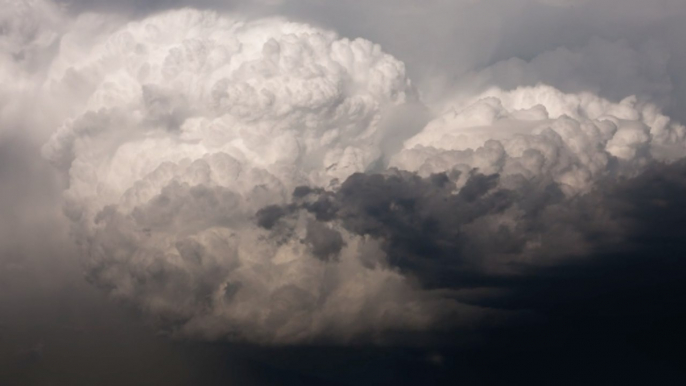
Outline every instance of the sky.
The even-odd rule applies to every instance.
[[[229,0],[0,0],[0,305],[0,384],[19,385],[325,385],[683,384],[686,252],[686,42],[686,3],[680,0],[440,0],[418,1]]]

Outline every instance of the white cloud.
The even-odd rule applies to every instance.
[[[527,178],[540,177],[550,178],[566,187],[569,193],[586,192],[598,178],[619,173],[632,175],[653,159],[668,160],[685,152],[686,128],[661,114],[656,106],[637,102],[636,97],[629,97],[616,104],[590,93],[566,94],[550,86],[539,85],[534,87],[520,87],[510,91],[492,89],[479,96],[455,101],[454,107],[428,124],[420,133],[405,142],[404,150],[394,156],[390,165],[403,169],[417,171],[424,175],[456,169],[477,168],[484,173],[521,174]]]
[[[45,155],[69,174],[69,189],[65,192],[66,212],[72,221],[76,239],[82,247],[90,277],[118,297],[127,299],[166,321],[176,332],[211,338],[222,337],[271,343],[301,342],[321,338],[343,340],[393,329],[424,329],[439,315],[458,306],[444,300],[428,298],[404,277],[381,263],[371,267],[359,257],[372,241],[343,233],[345,245],[338,258],[328,262],[317,260],[299,233],[285,240],[276,240],[254,223],[254,212],[269,204],[286,204],[294,187],[302,184],[325,185],[366,169],[382,155],[379,149],[387,133],[381,125],[385,111],[415,98],[403,64],[369,41],[341,39],[331,32],[279,19],[246,21],[210,12],[179,10],[153,16],[84,41],[80,30],[72,31],[61,40],[61,51],[50,70],[48,84],[55,93],[70,94],[84,106],[56,132],[44,149]],[[75,27],[98,24],[89,16]],[[294,229],[306,233],[306,217]]]

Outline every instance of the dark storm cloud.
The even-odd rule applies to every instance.
[[[390,264],[418,277],[428,287],[459,288],[498,285],[498,281],[521,280],[531,271],[558,265],[596,263],[592,258],[597,255],[625,253],[655,255],[662,259],[672,260],[680,256],[686,246],[682,240],[686,227],[686,217],[680,208],[686,208],[686,159],[671,165],[656,164],[635,178],[618,180],[608,178],[588,194],[566,198],[556,184],[519,181],[507,188],[497,175],[485,175],[473,172],[457,194],[454,181],[445,174],[436,174],[424,179],[410,172],[392,170],[384,174],[353,174],[335,192],[301,186],[294,193],[295,204],[285,207],[270,207],[262,210],[258,218],[270,215],[268,224],[260,223],[264,228],[271,228],[284,218],[303,210],[312,214],[317,221],[326,224],[339,224],[351,233],[370,236],[382,242]],[[514,270],[505,276],[491,264],[499,265]],[[515,225],[503,226],[504,219],[515,219]],[[451,178],[460,178],[456,172]]]
[[[307,227],[307,235],[305,239],[306,243],[311,246],[313,254],[317,257],[323,260],[327,260],[338,255],[344,244],[342,237],[340,233],[325,226],[322,223],[314,221],[309,221]]]
[[[549,367],[541,372],[534,372],[527,364],[514,360],[506,371],[533,382],[561,381],[598,384],[605,382],[680,384],[686,380],[686,374],[681,364],[686,357],[682,348],[686,340],[686,334],[681,326],[686,322],[686,285],[683,279],[686,275],[686,211],[686,161],[670,165],[656,165],[636,178],[616,183],[586,198],[575,207],[578,225],[597,223],[604,224],[597,232],[587,232],[587,237],[599,247],[581,259],[549,267],[528,267],[519,278],[502,284],[508,291],[506,296],[478,300],[479,304],[501,308],[533,310],[546,318],[541,325],[507,329],[496,333],[487,349],[512,358],[527,353]],[[556,357],[560,360],[550,360],[545,357]]]
[[[596,191],[566,200],[554,184],[525,184],[513,189],[500,188],[497,176],[472,175],[458,195],[451,191],[452,182],[445,174],[422,178],[407,172],[392,171],[385,175],[356,174],[343,183],[337,192],[303,187],[296,189],[296,204],[281,213],[281,222],[300,209],[320,216],[319,222],[340,224],[348,231],[381,239],[391,265],[419,277],[423,285],[459,289],[454,298],[476,306],[504,310],[527,310],[534,317],[527,322],[510,323],[503,326],[478,328],[485,339],[469,347],[448,343],[464,334],[459,328],[439,339],[444,343],[434,347],[442,362],[434,368],[410,358],[423,350],[395,351],[394,364],[377,362],[375,371],[392,371],[395,375],[410,367],[419,378],[434,379],[436,384],[449,384],[461,376],[467,384],[511,384],[513,380],[538,384],[563,382],[597,384],[617,379],[627,383],[656,381],[674,385],[686,379],[681,363],[685,357],[681,346],[686,340],[682,327],[686,319],[686,258],[686,159],[670,165],[655,164],[633,179],[606,179]],[[513,206],[524,211],[515,232],[496,227],[467,228]],[[506,255],[514,269],[504,274],[478,265],[469,265],[472,259],[483,260],[494,254]],[[525,243],[538,242],[547,260],[521,259]],[[573,242],[585,244],[583,249],[565,248],[564,236],[574,235]],[[498,375],[486,370],[494,360],[499,363]],[[394,379],[394,383],[413,384],[406,376]]]
[[[543,206],[553,203],[561,194],[555,185],[548,185],[542,190],[533,188],[530,183],[524,183],[518,191],[498,187],[499,176],[473,173],[457,194],[454,181],[444,173],[423,178],[406,171],[392,170],[385,174],[355,174],[348,178],[335,193],[306,187],[297,188],[293,194],[297,204],[285,207],[269,207],[258,212],[258,224],[266,228],[272,228],[279,219],[301,208],[312,214],[321,222],[336,222],[354,234],[371,236],[382,241],[391,264],[406,272],[416,275],[428,286],[447,287],[471,286],[469,277],[473,274],[480,275],[480,266],[486,254],[515,254],[522,250],[531,228]],[[519,226],[516,233],[504,226],[483,237],[477,233],[488,232],[473,224],[480,219],[487,219],[501,214],[515,205],[526,212],[520,219],[526,223]],[[453,172],[451,178],[459,178],[459,172]]]

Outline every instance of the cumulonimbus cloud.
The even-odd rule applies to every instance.
[[[654,103],[629,97],[617,103],[588,92],[564,92],[551,86],[537,85],[505,91],[496,88],[450,102],[454,106],[407,140],[397,155],[382,154],[385,142],[398,140],[382,123],[387,112],[419,100],[401,62],[365,39],[344,39],[329,31],[276,18],[250,21],[213,12],[181,9],[122,24],[97,14],[86,14],[38,34],[19,26],[11,47],[3,49],[3,61],[28,36],[41,36],[39,53],[51,52],[50,63],[32,83],[58,100],[68,118],[44,147],[44,155],[69,177],[64,204],[90,280],[116,296],[136,304],[174,334],[267,343],[296,343],[328,340],[373,339],[391,331],[418,331],[470,323],[477,318],[500,315],[500,311],[458,302],[454,292],[487,276],[516,274],[511,265],[581,255],[591,248],[578,224],[549,228],[557,220],[570,217],[577,199],[610,178],[635,176],[654,160],[671,160],[683,155],[684,127],[669,120]],[[363,174],[387,160],[393,168],[381,174]],[[549,253],[552,244],[570,246],[565,255]]]
[[[97,284],[110,288],[115,296],[131,300],[178,331],[210,337],[222,336],[261,342],[294,342],[326,336],[342,338],[391,329],[424,329],[428,324],[437,301],[423,301],[403,276],[392,270],[366,267],[355,256],[369,243],[362,237],[336,240],[346,257],[334,264],[312,258],[307,245],[296,238],[282,243],[273,240],[251,220],[255,212],[263,206],[286,203],[294,187],[305,184],[322,185],[365,170],[382,156],[378,147],[386,134],[380,124],[385,110],[415,98],[402,64],[368,41],[341,39],[331,32],[277,19],[246,22],[208,12],[181,9],[131,23],[84,46],[66,36],[49,76],[57,89],[77,84],[89,92],[83,110],[58,130],[44,149],[46,156],[69,173],[70,186],[65,194],[67,215],[72,219],[76,238],[83,248],[89,275]],[[310,229],[309,240],[326,238],[333,231]]]

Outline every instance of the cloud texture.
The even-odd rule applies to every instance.
[[[366,169],[382,156],[379,149],[388,134],[380,121],[389,108],[415,98],[402,64],[368,41],[340,39],[330,32],[277,19],[246,22],[208,12],[184,10],[166,13],[129,24],[84,45],[66,36],[49,76],[55,88],[78,83],[85,100],[83,110],[58,130],[44,149],[45,155],[69,174],[70,187],[65,194],[67,215],[73,222],[73,231],[84,252],[90,277],[118,297],[130,299],[174,328],[194,335],[272,342],[289,342],[329,335],[341,337],[391,328],[423,328],[428,321],[414,310],[425,305],[402,294],[411,292],[403,277],[392,271],[365,269],[354,257],[365,240],[350,240],[345,249],[350,258],[336,265],[311,258],[299,240],[284,244],[270,241],[251,219],[263,206],[286,203],[294,187],[303,184],[325,185]],[[328,238],[326,229],[308,232],[310,238]]]
[[[587,191],[599,177],[634,173],[653,160],[667,160],[677,158],[683,153],[686,130],[683,125],[672,122],[655,105],[639,103],[634,96],[615,103],[588,93],[566,94],[549,86],[539,84],[534,87],[521,87],[512,91],[490,90],[472,100],[460,100],[446,113],[432,121],[418,134],[405,142],[404,149],[393,157],[391,165],[425,174],[442,172],[457,168],[467,171],[474,167],[488,174],[520,175],[525,178],[546,177],[559,184],[569,193]]]
[[[635,241],[643,204],[673,203],[682,187],[679,162],[666,166],[685,155],[686,128],[663,111],[679,104],[672,91],[680,86],[669,74],[671,48],[660,43],[594,38],[581,45],[548,47],[526,58],[502,58],[481,46],[476,59],[458,62],[460,69],[421,79],[425,94],[411,83],[405,64],[369,40],[344,38],[324,28],[279,17],[253,17],[184,8],[128,17],[103,13],[67,13],[51,2],[9,1],[2,16],[0,111],[0,134],[24,127],[40,127],[43,154],[67,181],[62,202],[89,281],[142,310],[162,330],[178,336],[272,344],[387,342],[397,333],[475,329],[528,317],[531,307],[510,300],[503,292],[524,290],[519,285],[532,272],[623,249]],[[286,2],[268,5],[289,14],[303,5]],[[541,7],[553,13],[574,4],[546,1]],[[432,116],[419,128],[407,117],[415,112]],[[665,190],[644,191],[653,177],[665,183]],[[453,84],[434,87],[437,81],[467,73]],[[426,74],[427,68],[413,63],[413,73]],[[474,3],[474,10],[489,11],[486,5]],[[417,53],[413,45],[395,51]]]

